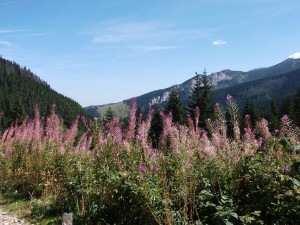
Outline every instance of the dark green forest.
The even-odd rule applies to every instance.
[[[8,126],[18,118],[18,122],[20,123],[28,116],[32,117],[34,114],[34,107],[37,103],[39,106],[41,115],[44,116],[49,114],[52,106],[55,104],[56,112],[63,120],[65,125],[69,126],[77,115],[82,115],[87,116],[85,110],[75,101],[53,90],[46,82],[42,80],[28,69],[26,67],[22,67],[14,62],[0,57],[0,112],[3,112],[0,128],[2,129]]]

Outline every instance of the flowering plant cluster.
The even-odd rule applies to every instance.
[[[188,116],[187,126],[172,122],[172,113],[161,113],[163,128],[158,147],[154,148],[149,133],[151,125],[153,110],[149,110],[147,117],[143,120],[142,115],[136,116],[137,100],[133,99],[129,120],[127,128],[117,117],[105,123],[90,121],[78,116],[69,128],[65,127],[53,108],[48,118],[41,118],[36,105],[34,119],[25,119],[21,125],[14,124],[0,134],[0,191],[4,193],[17,192],[19,196],[29,198],[32,204],[32,215],[37,217],[59,215],[63,212],[74,212],[74,224],[291,224],[300,218],[300,165],[300,134],[287,115],[283,115],[278,132],[270,133],[267,120],[257,121],[256,126],[251,127],[250,116],[245,115],[245,127],[241,128],[237,113],[238,109],[232,97],[227,96],[229,118],[227,122],[219,104],[215,105],[215,115],[206,121],[207,131],[197,125],[201,109],[195,108],[195,119]],[[79,124],[83,124],[85,131],[78,130]],[[231,128],[232,138],[228,133]]]

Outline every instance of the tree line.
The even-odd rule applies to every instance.
[[[71,125],[77,115],[81,115],[88,116],[84,110],[78,103],[71,99],[54,91],[49,85],[25,67],[22,68],[21,66],[14,62],[0,57],[0,112],[2,116],[0,124],[0,129],[2,130],[8,127],[14,122],[22,123],[22,122],[27,116],[32,117],[34,114],[34,107],[37,103],[39,106],[41,115],[45,116],[49,114],[53,105],[55,104],[57,113],[63,120],[66,125]]]
[[[202,74],[196,73],[192,90],[187,102],[185,102],[183,96],[181,96],[179,86],[174,86],[170,91],[168,99],[165,105],[160,105],[155,107],[155,110],[151,124],[150,135],[154,142],[158,140],[162,131],[162,119],[160,115],[161,112],[166,113],[171,113],[173,122],[182,125],[187,124],[187,120],[188,116],[198,121],[198,126],[205,130],[207,129],[207,119],[214,119],[214,109],[216,104],[211,83],[205,70]],[[295,125],[300,126],[300,86],[296,94],[296,95],[287,97],[280,102],[274,99],[265,103],[266,105],[262,111],[252,100],[246,98],[244,105],[238,107],[241,108],[236,112],[241,128],[245,126],[244,122],[245,115],[249,116],[251,125],[254,127],[256,122],[264,118],[269,122],[269,127],[273,132],[280,127],[280,120],[283,115],[288,115]],[[109,107],[105,116],[104,122],[110,121],[115,115],[113,110]],[[229,136],[232,132],[229,123],[227,130]],[[228,112],[225,111],[225,116],[228,120]],[[139,109],[137,114],[140,113]],[[124,119],[126,125],[126,118],[125,120]]]

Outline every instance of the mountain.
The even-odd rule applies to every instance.
[[[269,103],[273,100],[276,102],[280,102],[287,97],[291,97],[294,96],[300,87],[300,68],[294,70],[277,75],[271,76],[266,76],[262,78],[243,83],[233,86],[221,89],[214,91],[214,97],[221,105],[225,104],[227,94],[231,95],[239,105],[244,105],[246,99],[250,100],[255,103],[258,108],[264,110],[269,107]]]
[[[87,114],[83,108],[75,101],[54,91],[46,82],[41,80],[40,78],[25,67],[24,68],[12,61],[0,57],[0,112],[3,112],[0,127],[3,128],[8,126],[17,117],[22,120],[26,115],[33,116],[34,112],[34,104],[39,104],[40,112],[42,116],[49,114],[52,106],[54,103],[56,106],[56,112],[63,118],[65,125],[70,125],[74,119],[78,114],[87,116]]]
[[[300,69],[300,59],[288,59],[278,64],[264,68],[253,69],[247,72],[230,70],[228,69],[213,73],[208,76],[212,84],[216,102],[223,103],[227,93],[230,93],[234,96],[243,96],[237,98],[237,102],[241,104],[244,102],[245,98],[249,98],[257,102],[263,102],[264,100],[268,100],[273,96],[277,96],[276,93],[270,94],[279,90],[273,88],[278,87],[284,88],[281,92],[281,96],[284,97],[294,93],[294,89],[292,89],[287,86],[289,78],[289,72]],[[163,105],[168,98],[172,86],[167,88],[153,91],[137,97],[138,106],[142,109],[146,109],[149,105],[154,106]],[[191,93],[195,80],[195,76],[179,85],[178,86],[181,92],[182,99],[186,101]],[[113,109],[117,116],[119,116],[121,111],[123,116],[128,113],[131,100],[129,99],[113,104],[108,105]],[[102,105],[98,106],[93,106],[85,108],[89,114],[95,117],[103,118],[108,107],[107,105]],[[297,76],[293,77],[294,84],[298,84],[298,79],[300,80],[300,74],[298,78]],[[271,79],[279,75],[282,75],[281,79]],[[260,84],[260,89],[256,86]]]

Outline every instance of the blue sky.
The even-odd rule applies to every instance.
[[[95,105],[116,102],[154,90],[168,87],[175,84],[179,84],[192,77],[196,72],[200,73],[205,69],[210,73],[226,69],[247,71],[255,68],[270,66],[280,62],[291,56],[300,57],[300,0],[294,0],[105,0],[53,0],[49,1],[33,0],[0,0],[0,55],[28,68],[48,83],[57,91],[77,101],[83,106]]]

